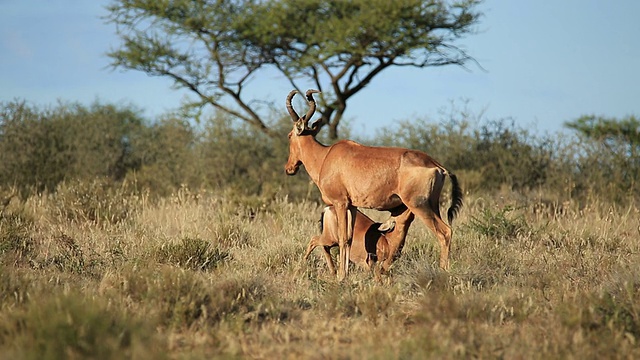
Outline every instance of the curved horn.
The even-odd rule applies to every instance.
[[[286,106],[289,113],[291,117],[294,122],[298,121],[300,118],[299,116],[293,108],[292,103],[291,105],[292,97],[299,92],[296,90],[292,90],[288,95],[286,99]]]
[[[313,99],[313,94],[316,93],[320,93],[320,91],[312,89],[311,89],[306,92],[306,97],[309,105],[309,109],[307,113],[304,118],[305,124],[306,125],[309,121],[315,112],[316,108],[316,103],[314,97]]]

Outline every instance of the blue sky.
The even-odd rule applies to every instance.
[[[400,120],[423,117],[440,120],[439,113],[453,102],[461,107],[466,100],[472,113],[483,113],[487,119],[512,118],[520,126],[553,133],[562,130],[562,123],[588,113],[620,118],[629,115],[640,115],[640,20],[640,1],[628,0],[607,1],[603,0],[534,0],[526,1],[486,0],[480,8],[485,14],[478,27],[478,33],[462,39],[459,44],[475,57],[486,71],[470,64],[468,70],[457,67],[444,67],[425,69],[390,69],[382,73],[349,103],[346,115],[354,131],[371,132]],[[87,105],[97,99],[106,102],[131,104],[143,109],[148,117],[155,117],[178,106],[188,92],[173,90],[168,79],[150,77],[137,71],[111,70],[105,52],[118,44],[113,25],[104,24],[100,17],[106,14],[104,7],[110,1],[62,0],[38,0],[22,1],[0,0],[0,101],[23,99],[40,106],[55,105],[57,101],[77,101]],[[284,78],[266,75],[255,82],[266,100],[282,103],[291,86]]]

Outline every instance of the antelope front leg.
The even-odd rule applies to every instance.
[[[349,206],[347,209],[347,240],[346,255],[345,272],[348,276],[350,262],[351,256],[350,258],[350,253],[353,236],[355,224],[356,213],[357,209],[355,207]]]
[[[345,204],[338,205],[334,204],[334,207],[336,214],[338,229],[339,256],[338,273],[338,280],[341,281],[345,279],[348,274],[351,241],[353,232],[353,223],[356,215],[354,214],[355,208],[352,208]]]

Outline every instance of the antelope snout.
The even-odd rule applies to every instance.
[[[285,173],[290,176],[292,176],[296,174],[298,172],[300,164],[298,163],[297,163],[292,166],[291,167],[288,163],[285,167]]]

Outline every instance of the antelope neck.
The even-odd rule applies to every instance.
[[[312,136],[304,136],[300,138],[301,153],[300,156],[301,160],[304,165],[307,172],[314,183],[318,184],[319,176],[322,165],[330,147],[328,147],[320,143]]]

